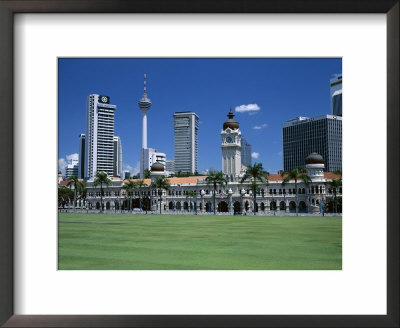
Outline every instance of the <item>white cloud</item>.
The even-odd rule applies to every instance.
[[[139,173],[140,171],[140,161],[138,161],[135,166],[135,167],[132,166],[126,163],[123,164],[124,168],[124,170],[130,171],[129,172],[133,175],[135,175]]]
[[[124,170],[126,170],[130,172],[132,172],[133,168],[131,165],[123,163],[125,164],[122,166],[124,166]]]
[[[252,158],[258,159],[259,155],[260,154],[256,152],[252,152],[251,155]]]
[[[72,153],[74,154],[67,155],[66,158],[69,163],[71,160],[79,160],[79,154],[77,153]]]
[[[59,158],[58,161],[58,169],[63,173],[61,174],[65,175],[65,170],[67,166],[67,163],[65,159],[63,158]]]
[[[254,126],[252,129],[258,130],[266,128],[268,126],[265,122],[264,124]]]
[[[138,161],[133,169],[132,173],[134,174],[132,175],[135,175],[139,173],[140,171],[140,161]]]
[[[252,104],[244,105],[245,104],[238,106],[235,109],[235,111],[241,113],[248,112],[252,112],[252,113],[256,112],[260,110],[260,107],[256,104]]]

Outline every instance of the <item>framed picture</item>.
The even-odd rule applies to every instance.
[[[0,250],[0,323],[6,327],[70,326],[75,327],[128,326],[238,326],[297,327],[358,326],[399,327],[398,258],[398,179],[390,175],[399,170],[399,1],[311,1],[306,3],[295,0],[268,2],[242,1],[222,2],[146,1],[104,1],[82,2],[60,1],[5,1],[0,1],[1,114],[1,147],[5,152],[0,171],[1,190]],[[41,109],[57,107],[53,100],[57,98],[57,61],[59,57],[96,57],[97,53],[110,58],[122,56],[199,57],[215,56],[250,57],[254,56],[343,57],[343,74],[352,72],[347,85],[347,109],[355,106],[358,97],[370,98],[370,103],[376,105],[380,114],[374,117],[370,109],[363,108],[365,115],[349,114],[348,140],[345,156],[352,161],[365,157],[364,163],[373,164],[373,172],[387,173],[376,182],[376,188],[386,188],[385,192],[362,195],[357,188],[369,188],[363,177],[357,185],[357,178],[348,176],[354,197],[344,208],[344,230],[343,270],[336,273],[304,271],[296,273],[303,278],[297,280],[290,271],[256,272],[200,271],[196,274],[181,271],[105,272],[58,272],[58,279],[44,279],[44,272],[56,272],[57,233],[53,215],[56,210],[56,191],[51,190],[53,175],[40,173],[33,178],[26,166],[40,167],[39,162],[50,161],[53,155],[45,156],[57,148],[57,128],[53,126],[57,110],[52,111],[50,120]],[[370,74],[372,88],[375,94],[386,95],[387,110],[384,114],[384,99],[376,103],[371,90],[357,87],[357,72],[365,77],[365,71],[353,71],[349,68],[357,56],[343,55],[337,35],[346,35],[348,47],[356,41],[372,65],[364,67]],[[359,294],[353,300],[364,299],[365,304],[345,310],[354,295],[336,294],[334,289],[346,290],[345,286],[334,285],[357,266],[358,286],[351,292]],[[322,28],[317,31],[300,20],[302,15],[313,21],[313,14],[382,14],[368,29],[367,16],[319,16]],[[128,34],[130,17],[119,13],[136,14],[134,21],[142,24],[137,33]],[[27,145],[21,142],[21,133],[31,134],[31,140],[49,139],[41,145]],[[122,39],[135,46],[135,51],[125,51],[113,46],[117,43],[123,47]],[[367,172],[366,164],[356,164],[346,172]],[[372,131],[375,122],[380,128],[374,132],[375,139],[365,137],[365,142],[357,142]],[[308,51],[299,50],[304,48],[300,34],[309,35]],[[22,72],[35,64],[35,76],[26,77]],[[51,52],[52,44],[66,44],[62,51]],[[263,52],[268,46],[275,49],[278,44],[286,51]],[[80,310],[80,304],[91,302],[91,296],[100,300]],[[271,23],[264,35],[255,32],[263,29],[265,20]],[[36,48],[36,58],[27,58],[28,50]],[[70,13],[98,13],[102,15],[75,16]],[[92,28],[92,38],[78,38]],[[63,295],[72,310],[63,310]],[[387,74],[382,74],[383,61],[386,54]],[[290,295],[288,286],[301,280],[301,286],[294,286]],[[327,304],[335,304],[338,310],[327,311]],[[106,307],[112,303],[123,304],[119,309]],[[379,307],[367,306],[375,302],[374,298],[381,300]],[[25,112],[28,117],[21,117],[21,106],[30,110]],[[361,217],[368,212],[377,218],[376,226],[372,217]],[[23,244],[30,245],[35,254],[27,252]],[[235,15],[212,16],[217,13],[230,13]],[[158,36],[160,27],[164,33],[164,40]],[[167,16],[178,13],[199,15]],[[333,24],[335,17],[340,17],[339,25]],[[302,308],[301,300],[312,305]],[[102,102],[110,107],[107,96]],[[53,29],[48,23],[53,15]],[[44,294],[48,301],[39,301]],[[287,13],[301,15],[285,17]],[[144,50],[153,47],[149,55]],[[373,60],[380,68],[374,69]],[[51,187],[46,191],[41,184]],[[358,242],[348,242],[353,237]]]

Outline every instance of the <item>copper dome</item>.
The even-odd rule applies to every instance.
[[[158,161],[154,163],[151,167],[151,171],[154,172],[164,172],[164,168],[163,164]]]
[[[306,164],[324,164],[324,162],[323,157],[319,154],[315,152],[314,152],[307,156],[306,160]]]
[[[234,129],[238,129],[239,127],[239,123],[235,120],[232,118],[235,116],[232,112],[232,110],[230,110],[230,111],[227,116],[228,116],[228,120],[225,121],[223,125],[223,130],[226,130],[227,128]]]

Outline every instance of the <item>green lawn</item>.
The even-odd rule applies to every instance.
[[[195,269],[208,270],[245,270],[249,269],[272,270],[342,270],[342,217],[262,217],[240,216],[147,215],[74,214],[62,212],[59,216],[59,269],[64,270],[123,270],[191,270]]]

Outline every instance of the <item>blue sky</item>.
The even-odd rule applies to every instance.
[[[286,120],[299,116],[313,117],[330,113],[330,102],[329,79],[338,73],[342,73],[341,58],[306,59],[210,59],[104,58],[61,58],[59,62],[58,88],[59,140],[59,166],[62,170],[69,160],[76,157],[78,152],[78,135],[86,132],[86,99],[89,94],[95,93],[110,96],[110,103],[117,105],[115,116],[115,135],[121,136],[122,144],[124,168],[137,173],[141,143],[141,113],[137,104],[143,92],[143,74],[147,73],[147,84],[148,96],[153,104],[148,113],[148,146],[166,154],[168,159],[173,159],[174,149],[173,113],[177,111],[194,111],[200,116],[198,162],[199,172],[211,168],[221,169],[221,143],[220,132],[230,108],[235,112],[235,119],[239,122],[242,135],[252,145],[253,161],[261,162],[266,170],[273,174],[283,167],[281,126]]]

